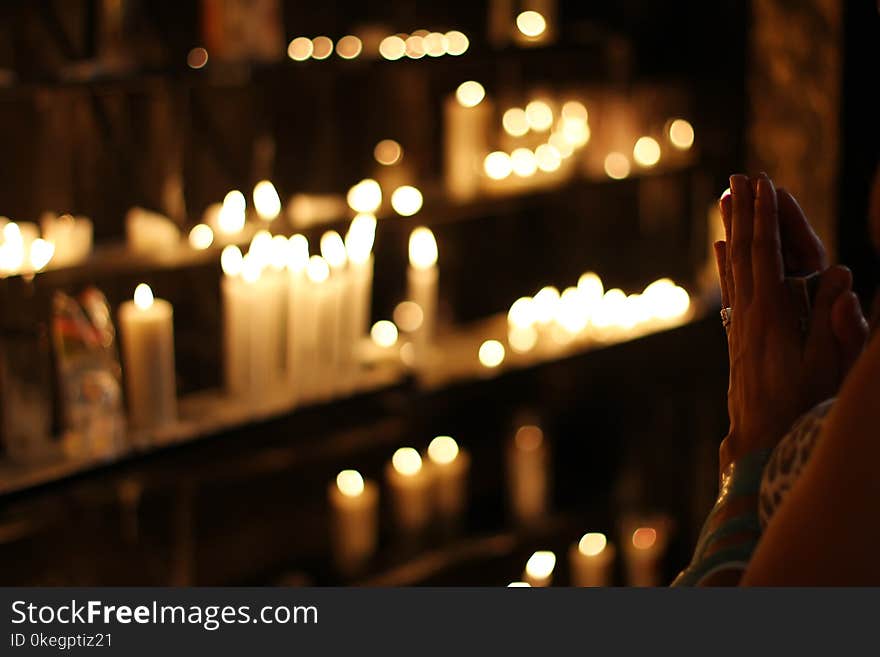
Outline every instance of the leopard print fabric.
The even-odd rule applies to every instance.
[[[819,435],[826,416],[833,405],[834,399],[829,399],[817,406],[797,420],[788,434],[781,440],[772,453],[765,467],[760,488],[759,503],[759,515],[762,531],[766,528],[767,524],[793,486],[810,457]]]

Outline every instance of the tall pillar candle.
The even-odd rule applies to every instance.
[[[408,299],[418,305],[422,312],[422,323],[413,335],[418,360],[424,362],[430,352],[436,330],[438,298],[438,252],[436,240],[430,229],[423,227],[418,227],[412,231],[409,241],[409,266],[407,276]]]
[[[313,324],[309,329],[309,338],[313,340],[314,366],[309,393],[312,398],[324,400],[332,396],[335,371],[337,360],[339,308],[339,296],[336,283],[332,278],[330,268],[326,261],[321,256],[311,256],[307,268],[307,272],[313,312]]]
[[[456,521],[460,519],[466,507],[467,497],[467,480],[470,468],[470,457],[468,453],[459,449],[458,445],[452,437],[446,436],[438,436],[431,441],[427,451],[432,470],[435,508],[440,518],[447,522]]]
[[[507,450],[507,473],[510,508],[515,519],[520,523],[529,524],[539,520],[547,512],[549,492],[549,451],[542,431],[539,427],[530,425],[519,428]]]
[[[571,546],[569,553],[569,564],[571,576],[571,585],[578,587],[606,587],[611,585],[615,553],[614,545],[608,543],[604,534],[595,532],[585,534],[577,543]]]
[[[376,217],[371,214],[358,214],[353,220],[345,238],[345,245],[348,258],[350,275],[352,284],[352,298],[354,306],[351,318],[353,325],[352,330],[356,340],[364,338],[369,334],[372,305],[372,289],[374,266],[374,259],[372,250],[375,238],[376,224]]]
[[[332,386],[331,393],[345,392],[350,389],[353,378],[354,350],[353,288],[345,246],[341,237],[335,230],[323,233],[321,240],[322,257],[327,261],[331,272],[331,285],[335,298],[335,304],[338,315],[336,319],[336,344],[334,350],[335,357],[331,373]]]
[[[177,415],[174,350],[173,313],[171,304],[166,300],[154,298],[149,285],[141,284],[136,287],[133,300],[122,303],[119,312],[119,320],[122,336],[123,356],[130,423],[135,428],[142,429],[155,428],[175,422]]]
[[[493,114],[491,103],[485,99],[485,90],[477,81],[467,81],[458,86],[455,95],[446,98],[444,105],[444,153],[445,179],[447,191],[452,198],[458,201],[470,200],[477,195],[481,184],[481,170],[483,159],[488,152],[488,133]]]
[[[419,453],[413,448],[405,447],[397,450],[386,467],[386,480],[391,498],[392,508],[396,526],[405,534],[415,534],[424,530],[430,522],[432,513],[431,480],[430,474],[424,467]]]
[[[331,536],[333,556],[337,567],[344,573],[355,573],[375,552],[378,537],[379,499],[378,489],[374,482],[365,481],[356,470],[343,470],[337,476],[335,481],[329,487],[328,495],[331,512]]]
[[[631,521],[624,522],[622,541],[623,545],[623,553],[628,585],[638,587],[655,587],[661,585],[662,569],[662,560],[664,556],[667,540],[667,529],[663,521],[647,523],[640,525]]]
[[[309,256],[308,240],[302,235],[297,234],[290,237],[288,244],[287,272],[288,280],[287,319],[286,328],[287,332],[286,365],[286,374],[289,387],[298,400],[302,397],[303,387],[312,371],[304,367],[307,359],[304,345],[307,326],[313,312],[311,307],[306,272]]]

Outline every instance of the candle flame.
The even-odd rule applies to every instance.
[[[456,56],[460,55],[467,51],[469,44],[469,40],[465,34],[456,30],[447,32],[444,36],[446,41],[446,52],[451,55]]]
[[[694,142],[694,130],[691,124],[687,121],[683,119],[674,119],[669,126],[669,138],[672,143],[677,149],[682,150],[690,149]]]
[[[401,145],[396,141],[392,139],[384,139],[377,143],[374,149],[374,158],[380,164],[386,166],[390,166],[398,163],[403,158],[403,151]]]
[[[531,129],[537,132],[544,132],[550,129],[553,124],[553,112],[548,103],[542,100],[533,100],[526,105],[525,113],[528,124]]]
[[[365,487],[362,475],[356,470],[349,469],[340,471],[336,478],[336,483],[339,490],[345,497],[359,497],[363,492]]]
[[[536,319],[537,323],[544,325],[549,324],[555,318],[560,298],[560,294],[558,289],[553,286],[545,286],[533,298]]]
[[[307,276],[312,283],[323,283],[329,278],[330,272],[329,266],[322,256],[315,255],[310,257],[306,269]]]
[[[552,574],[556,564],[556,555],[551,551],[543,551],[535,551],[532,556],[528,559],[525,570],[528,576],[537,580],[546,579]]]
[[[253,199],[255,208],[258,215],[263,221],[273,221],[281,213],[281,201],[276,189],[271,181],[267,180],[262,180],[255,185],[253,192]]]
[[[438,250],[436,241],[434,235],[430,229],[425,227],[417,227],[412,232],[409,239],[409,259],[411,266],[417,269],[427,269],[436,265],[438,258]]]
[[[538,426],[532,425],[527,425],[519,428],[516,433],[514,440],[515,447],[520,451],[529,452],[537,450],[544,442],[543,432]]]
[[[649,549],[655,545],[657,540],[657,532],[654,528],[648,527],[639,527],[633,532],[632,539],[632,544],[636,549],[643,550]]]
[[[529,130],[529,122],[525,110],[518,107],[513,107],[505,111],[502,117],[502,125],[505,131],[510,135],[516,137],[524,136]]]
[[[213,230],[206,224],[200,223],[193,227],[190,232],[188,238],[190,245],[197,250],[204,250],[210,247],[213,242],[214,238]]]
[[[37,237],[31,244],[29,257],[31,266],[35,272],[39,272],[49,264],[55,252],[55,246],[53,243]]]
[[[348,259],[356,264],[362,264],[368,262],[373,247],[377,222],[375,216],[371,214],[362,213],[355,216],[350,225],[345,237],[345,248]]]
[[[242,253],[238,246],[234,245],[228,245],[221,251],[221,268],[224,274],[228,276],[237,276],[242,272],[243,258]]]
[[[481,345],[479,349],[478,356],[480,363],[484,366],[491,369],[501,365],[505,357],[505,350],[503,344],[497,340],[486,340]]]
[[[661,151],[659,143],[651,137],[647,136],[643,136],[636,141],[633,150],[633,157],[636,162],[642,166],[647,167],[653,167],[659,160],[661,155]]]
[[[509,324],[518,329],[525,329],[533,326],[537,319],[537,314],[533,297],[521,297],[514,302],[511,306],[508,313],[508,320]]]
[[[434,463],[442,465],[449,464],[457,458],[459,451],[458,443],[451,436],[436,436],[430,443],[427,450],[429,459]]]
[[[490,153],[485,157],[483,165],[485,174],[492,180],[501,180],[509,177],[512,172],[512,164],[510,156],[506,153],[502,151],[495,151]]]
[[[591,532],[583,535],[578,544],[578,550],[582,555],[593,557],[599,555],[605,550],[607,543],[607,539],[604,534],[597,532]]]
[[[590,271],[581,275],[578,281],[578,287],[584,296],[585,303],[594,304],[600,300],[604,293],[604,287],[601,278],[594,272]]]
[[[290,271],[295,272],[301,272],[307,267],[309,260],[309,247],[307,238],[303,235],[299,234],[295,234],[290,237],[288,241],[288,257],[287,266]]]
[[[517,27],[522,34],[530,38],[537,38],[546,31],[546,21],[543,15],[536,11],[529,10],[521,13],[517,16],[516,21]]]
[[[241,275],[244,280],[249,283],[256,283],[261,277],[265,262],[256,254],[259,252],[249,252],[243,257]]]
[[[619,180],[627,177],[630,172],[630,163],[626,155],[618,152],[611,152],[606,157],[604,161],[604,168],[606,173],[610,178]]]
[[[136,286],[133,297],[133,300],[136,307],[141,310],[147,310],[153,305],[154,301],[153,293],[149,285],[144,283],[142,283]]]
[[[378,346],[384,348],[390,348],[396,344],[399,336],[397,327],[393,322],[386,320],[379,320],[372,327],[370,333],[372,341]]]
[[[375,213],[381,205],[382,199],[382,193],[381,188],[378,182],[372,179],[364,179],[350,188],[347,194],[347,202],[350,208],[356,212],[361,213]]]
[[[344,268],[347,262],[347,257],[344,243],[338,232],[334,231],[327,231],[322,236],[320,240],[320,248],[321,254],[324,259],[332,269],[340,269]]]
[[[461,83],[458,87],[455,94],[457,100],[460,105],[467,108],[473,108],[485,99],[485,88],[478,82],[471,80]]]
[[[423,204],[423,196],[419,189],[413,186],[405,185],[394,190],[391,197],[391,204],[393,209],[399,214],[407,217],[412,216],[420,210]]]
[[[400,474],[407,476],[414,476],[420,472],[422,468],[422,462],[421,457],[417,451],[410,447],[405,447],[397,449],[392,457],[392,467]]]

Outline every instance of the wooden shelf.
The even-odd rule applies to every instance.
[[[403,385],[411,395],[428,395],[450,387],[477,381],[488,381],[517,371],[530,369],[676,328],[701,320],[708,305],[698,299],[693,301],[690,313],[679,321],[618,335],[589,336],[564,344],[545,344],[526,354],[509,353],[500,368],[488,369],[478,363],[477,351],[483,340],[492,338],[504,341],[506,333],[505,315],[497,315],[439,337],[432,359],[419,370],[410,372],[395,360],[363,372],[346,398],[302,404],[285,393],[257,402],[232,399],[218,390],[188,396],[180,400],[178,422],[159,431],[132,433],[126,447],[111,457],[93,458],[72,457],[64,454],[61,441],[52,457],[30,464],[0,462],[0,497],[19,493],[136,460],[154,453],[189,444],[270,420],[294,415],[305,409],[330,412],[333,406],[351,397],[378,394]]]

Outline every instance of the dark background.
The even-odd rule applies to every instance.
[[[232,187],[245,190],[269,176],[282,194],[341,192],[372,171],[372,145],[389,135],[404,143],[427,200],[418,220],[433,228],[442,254],[440,294],[448,318],[460,324],[506,309],[514,298],[552,281],[563,286],[588,268],[600,272],[608,285],[636,289],[665,274],[695,290],[706,255],[706,211],[732,172],[760,165],[751,123],[755,105],[753,48],[758,13],[750,2],[681,3],[560,1],[558,42],[542,49],[494,48],[486,40],[486,2],[282,2],[285,42],[298,35],[341,37],[362,21],[382,21],[395,29],[460,29],[471,38],[466,56],[426,61],[220,62],[214,58],[199,72],[186,67],[186,53],[201,43],[199,2],[131,2],[125,25],[124,65],[107,71],[90,66],[100,54],[100,2],[4,2],[0,8],[0,68],[8,72],[0,91],[0,213],[17,220],[36,220],[45,209],[86,215],[94,219],[98,244],[124,238],[124,214],[133,204],[161,210],[187,229]],[[665,573],[670,577],[682,566],[716,490],[716,447],[726,430],[724,338],[713,311],[706,318],[672,331],[483,381],[463,382],[429,393],[408,382],[382,392],[319,407],[0,498],[0,581],[12,584],[246,584],[346,582],[331,569],[327,555],[326,485],[340,468],[353,466],[377,480],[390,453],[403,443],[422,448],[434,435],[448,433],[473,452],[472,503],[464,529],[450,535],[437,530],[421,545],[400,545],[386,526],[381,551],[361,582],[501,585],[515,578],[531,550],[552,546],[561,557],[570,542],[592,527],[616,538],[623,514],[663,512],[677,523]],[[451,203],[442,195],[441,99],[465,79],[478,79],[496,96],[518,102],[539,86],[609,89],[634,95],[652,87],[671,91],[696,128],[698,151],[695,161],[680,169],[619,181],[575,181],[558,189],[495,202]],[[841,54],[841,98],[831,131],[840,150],[833,214],[819,218],[820,228],[835,238],[840,261],[853,265],[862,298],[869,299],[878,275],[866,234],[866,198],[878,151],[876,116],[877,11],[870,3],[842,3],[840,34],[829,38],[818,3],[774,2],[779,22],[798,14]],[[214,262],[175,270],[136,266],[120,271],[48,272],[29,284],[14,279],[3,283],[2,312],[5,328],[41,325],[51,291],[96,282],[116,305],[142,279],[174,304],[178,378],[182,395],[219,385],[219,266]],[[554,507],[540,527],[519,528],[508,521],[503,491],[502,446],[523,421],[539,421],[554,446]],[[403,291],[408,220],[382,220],[375,249],[374,319],[387,317]],[[413,579],[396,579],[392,567],[416,562],[429,548],[442,555],[442,566]],[[183,190],[182,205],[167,197],[168,183]],[[486,540],[505,538],[503,550]]]

